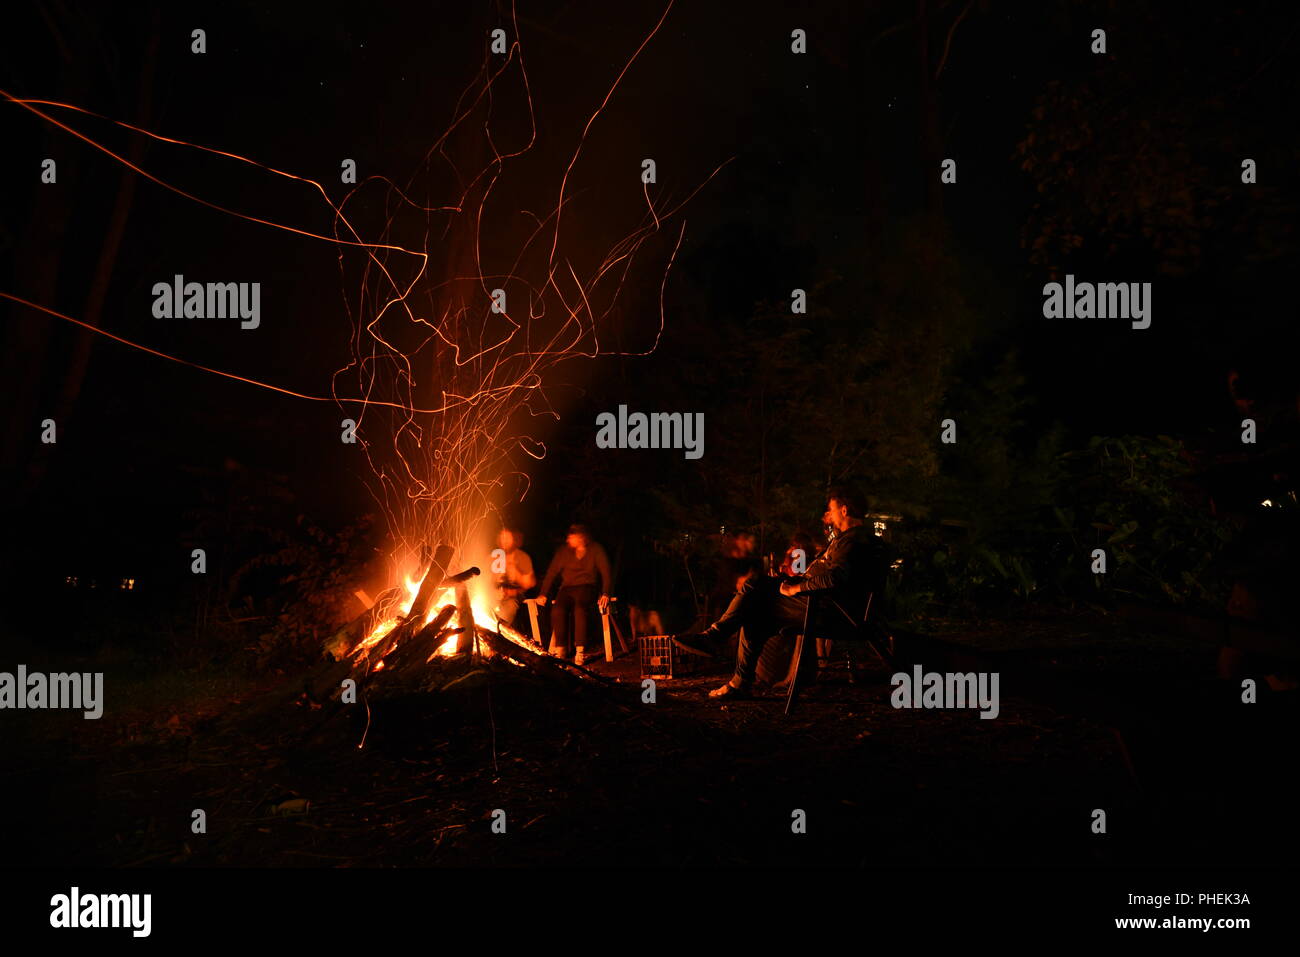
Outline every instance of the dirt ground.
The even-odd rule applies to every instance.
[[[910,649],[928,670],[996,669],[1000,674],[1001,714],[983,721],[974,710],[895,710],[887,670],[875,660],[852,683],[844,661],[833,663],[786,718],[776,695],[722,705],[704,695],[729,674],[724,662],[701,676],[659,682],[655,704],[643,703],[636,657],[592,665],[609,683],[561,682],[497,661],[451,691],[339,708],[294,697],[303,675],[276,676],[256,685],[215,685],[204,695],[108,712],[97,722],[27,712],[8,740],[2,833],[13,864],[132,866],[714,865],[735,866],[1245,865],[1274,863],[1295,851],[1297,832],[1289,787],[1296,695],[1264,693],[1259,705],[1243,706],[1235,687],[1214,677],[1214,648],[1131,631],[1109,618],[1053,614],[987,621],[941,621]],[[1106,811],[1107,833],[1092,833],[1094,809]],[[191,831],[195,808],[206,814],[206,834]],[[791,827],[802,810],[806,833]]]

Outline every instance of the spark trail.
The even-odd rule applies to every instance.
[[[4,291],[0,297],[83,327],[120,344],[209,373],[304,400],[333,403],[357,423],[356,435],[370,469],[369,487],[388,523],[393,584],[410,577],[422,544],[442,540],[458,547],[457,566],[483,560],[486,524],[501,507],[526,497],[529,463],[546,455],[537,420],[558,418],[545,393],[549,378],[560,363],[606,355],[647,355],[656,349],[664,327],[664,288],[684,233],[685,221],[667,235],[672,251],[660,257],[656,326],[639,351],[612,351],[602,345],[601,334],[619,304],[638,254],[729,161],[720,164],[680,201],[651,196],[648,187],[629,178],[647,206],[639,222],[587,269],[574,264],[591,253],[589,237],[575,233],[566,214],[581,183],[580,157],[602,114],[612,107],[618,87],[653,41],[672,9],[671,1],[598,100],[553,191],[538,183],[536,194],[558,196],[545,216],[518,210],[528,229],[497,228],[489,206],[500,184],[536,144],[536,116],[515,9],[510,10],[513,40],[506,55],[489,56],[459,97],[449,127],[431,143],[421,165],[402,186],[383,176],[368,176],[335,202],[321,183],[227,151],[168,137],[67,103],[18,98],[0,89],[0,96],[133,170],[158,187],[228,216],[336,246],[352,359],[315,392],[278,385],[167,353]],[[328,235],[211,202],[114,152],[74,126],[78,118],[93,117],[158,142],[198,150],[310,189],[328,206],[333,227]],[[526,103],[527,135],[518,149],[502,151],[492,104],[505,84]],[[434,193],[443,178],[459,185],[443,203],[421,203],[414,197]],[[463,170],[451,158],[458,148],[479,156]],[[380,208],[382,221],[361,223]],[[391,592],[405,597],[410,583]],[[399,238],[419,234],[420,243]]]

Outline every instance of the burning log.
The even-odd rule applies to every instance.
[[[455,606],[447,605],[442,608],[437,615],[414,639],[418,642],[423,641],[431,635],[439,634],[445,629],[448,622],[455,611]]]
[[[476,623],[467,583],[482,573],[477,566],[450,575],[446,566],[453,550],[441,545],[427,561],[427,570],[405,615],[393,619],[393,600],[384,594],[371,610],[346,627],[348,652],[341,661],[324,663],[307,676],[306,693],[316,701],[337,701],[344,679],[351,678],[365,685],[367,695],[386,699],[412,692],[441,690],[447,680],[457,681],[465,668],[476,669],[479,639],[490,652],[537,672],[574,679],[600,680],[584,670],[555,661],[522,635],[500,622],[495,629]],[[388,631],[370,639],[381,620]],[[444,603],[432,617],[430,609],[436,600]],[[439,653],[453,650],[455,654],[442,658]]]
[[[480,574],[480,570],[477,566],[473,566],[453,576],[445,578],[441,583],[439,587],[444,588],[453,587],[470,579]]]
[[[456,609],[452,604],[443,607],[435,618],[415,635],[408,640],[397,645],[386,661],[385,669],[402,670],[408,667],[418,667],[426,663],[449,636],[451,631],[446,627]]]
[[[498,634],[485,629],[479,629],[478,638],[495,654],[501,655],[517,662],[545,672],[553,673],[562,672],[559,660],[534,652]]]
[[[457,647],[457,653],[466,653],[472,650],[475,625],[466,582],[480,574],[480,568],[472,567],[447,578],[445,565],[439,564],[445,557],[441,546],[423,582],[411,611],[369,654],[369,660],[377,662],[385,659],[393,652],[417,641],[422,645],[435,641],[439,632],[443,632],[442,641],[448,636],[445,626],[453,613],[458,615],[458,631],[462,636]],[[455,588],[456,606],[445,606],[427,626],[422,625],[425,614],[415,615],[415,606],[420,603],[420,596],[425,596],[425,609],[434,596],[449,588]],[[429,655],[441,645],[439,641],[429,651]],[[403,662],[407,661],[408,655],[402,655]],[[396,660],[385,667],[397,665]]]
[[[426,662],[451,633],[470,634],[458,643],[458,650],[472,650],[474,623],[465,582],[481,573],[477,567],[472,567],[447,578],[445,563],[450,549],[440,546],[419,589],[410,612],[373,646],[364,657],[374,671],[411,664]],[[448,588],[455,588],[457,603],[445,606],[434,619],[425,625],[428,603]],[[459,614],[458,628],[453,632],[445,627],[453,614]],[[426,610],[417,615],[416,607],[422,603]]]
[[[583,679],[587,681],[610,685],[615,684],[611,680],[568,662],[528,649],[521,644],[488,629],[481,627],[477,629],[477,637],[492,652],[543,673],[554,675],[566,675],[571,679]]]
[[[447,565],[455,551],[447,544],[440,544],[434,553],[415,599],[406,618],[407,622],[423,620],[437,592],[443,588],[442,582],[447,572]]]
[[[435,596],[448,587],[456,586],[458,597],[464,587],[461,583],[480,573],[478,567],[472,567],[450,578],[446,578],[445,560],[450,556],[450,546],[439,546],[410,611],[400,623],[389,632],[369,656],[371,660],[380,661],[396,648],[409,642],[418,633],[422,633],[428,628],[422,625],[429,605]],[[440,612],[439,617],[442,621],[441,627],[447,622]]]
[[[406,639],[413,635],[420,626],[417,621],[408,618],[391,629],[367,655],[367,660],[375,662],[381,661],[396,647]]]
[[[316,665],[306,677],[304,687],[309,696],[317,700],[328,697],[340,687],[340,682],[351,673],[354,663],[351,659],[351,655],[374,627],[376,623],[377,611],[373,608],[364,612],[334,633],[324,644],[323,649],[328,657]]]
[[[456,652],[464,654],[473,652],[474,647],[474,640],[477,629],[475,623],[467,585],[461,580],[455,587],[458,623],[461,631]],[[473,567],[465,571],[466,580],[479,574],[478,567]]]
[[[374,627],[375,616],[372,610],[367,610],[332,634],[324,643],[323,650],[333,660],[340,660],[347,657]]]

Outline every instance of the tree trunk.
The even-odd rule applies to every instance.
[[[91,286],[80,318],[92,325],[99,327],[113,271],[133,201],[137,177],[136,171],[128,166],[123,168],[115,201],[96,266]],[[95,336],[88,328],[76,327],[73,352],[57,405],[57,421],[64,421],[70,416],[82,386]],[[160,39],[158,17],[155,12],[153,27],[141,74],[137,125],[146,129],[150,123],[154,71]],[[144,158],[148,138],[141,134],[134,134],[126,154],[127,161],[133,166],[139,166]]]
[[[925,178],[927,228],[932,239],[937,242],[939,236],[942,213],[942,184],[940,179],[941,143],[939,128],[938,107],[931,67],[929,45],[930,20],[927,0],[917,0],[918,53],[920,70],[920,139],[922,166]],[[929,245],[925,244],[922,249],[929,250]]]

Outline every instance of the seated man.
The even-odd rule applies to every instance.
[[[743,627],[734,674],[728,683],[710,692],[710,698],[748,698],[764,646],[785,627],[803,628],[809,594],[824,594],[838,601],[851,615],[862,615],[868,594],[882,586],[890,564],[885,544],[863,523],[864,513],[860,500],[845,488],[830,492],[824,522],[837,532],[833,540],[803,576],[777,579],[754,576],[743,584],[720,619],[703,632],[700,638],[725,638]]]
[[[522,599],[531,590],[536,587],[537,581],[531,558],[522,548],[523,534],[517,529],[507,526],[501,529],[498,538],[498,545],[502,553],[499,558],[494,555],[493,568],[498,597],[498,602],[495,612],[496,619],[515,627]]]
[[[595,605],[602,615],[608,610],[612,585],[610,565],[604,547],[592,540],[585,526],[576,524],[570,527],[566,537],[566,546],[556,553],[545,577],[537,601],[543,607],[549,599],[553,585],[558,582],[561,586],[554,604],[550,653],[558,657],[565,657],[568,620],[572,620],[575,643],[574,664],[583,665],[585,661],[585,639],[590,609]]]

